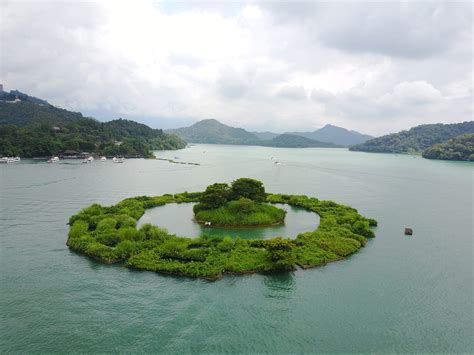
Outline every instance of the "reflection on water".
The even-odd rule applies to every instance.
[[[247,229],[241,228],[229,228],[207,227],[200,225],[193,220],[194,215],[193,210],[194,203],[187,203],[177,204],[173,203],[157,207],[147,210],[142,218],[138,221],[138,227],[147,223],[151,223],[167,229],[171,233],[181,236],[195,238],[203,235],[240,237],[246,239],[266,239],[278,236],[289,238],[294,238],[300,233],[315,230],[319,223],[319,215],[309,211],[284,204],[275,204],[276,207],[282,208],[287,211],[284,224],[276,226],[251,228]]]
[[[280,273],[267,275],[263,278],[263,282],[266,287],[266,291],[265,296],[271,298],[278,298],[282,299],[287,298],[295,291],[296,285],[293,272],[287,272],[285,273]]]

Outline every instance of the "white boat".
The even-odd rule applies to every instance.
[[[92,163],[94,160],[95,159],[91,156],[87,157],[89,158],[84,159],[82,163]]]
[[[0,158],[0,163],[10,163],[19,162],[21,160],[20,157],[2,157],[4,158]]]
[[[51,158],[48,160],[48,163],[57,163],[59,161],[59,157],[56,156]]]
[[[104,156],[103,155],[100,159],[100,161],[105,161],[108,159]]]
[[[126,158],[120,157],[113,157],[113,159],[112,159],[114,163],[124,163],[125,159]]]
[[[273,164],[277,165],[281,165],[282,163],[279,161],[277,160],[273,162],[275,163]]]

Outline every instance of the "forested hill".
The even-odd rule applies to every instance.
[[[336,144],[342,146],[349,146],[366,142],[366,141],[375,137],[368,135],[360,133],[359,132],[328,124],[323,127],[315,131],[311,132],[291,132],[287,134],[289,134],[302,136],[317,141]]]
[[[259,144],[260,145],[275,147],[286,147],[299,148],[320,147],[340,147],[331,143],[327,143],[321,142],[301,136],[289,134],[282,134],[270,140],[264,141]]]
[[[402,132],[387,135],[369,140],[362,144],[359,144],[351,147],[350,150],[355,151],[390,153],[421,153],[426,149],[433,145],[443,143],[451,139],[466,133],[474,133],[474,120],[461,123],[453,124],[433,124],[421,125]]]
[[[79,120],[84,119],[83,115],[78,112],[73,112],[55,107],[51,105],[41,105],[28,101],[22,101],[14,103],[0,100],[0,125],[11,124],[22,127],[37,124],[43,124],[58,125]]]
[[[260,140],[253,134],[241,128],[237,128],[225,125],[214,119],[207,119],[198,122],[189,127],[185,127],[171,130],[168,131],[174,133],[185,140],[194,143],[217,144],[253,145],[257,145]]]
[[[434,145],[424,151],[422,155],[424,158],[431,159],[449,160],[470,161],[474,161],[474,134],[468,133],[449,140],[444,143]]]
[[[83,117],[81,113],[72,112],[46,104],[37,104],[30,100],[25,101],[9,102],[5,99],[0,101],[0,156],[43,157],[62,154],[67,151],[95,153],[111,156],[116,155],[150,157],[152,156],[151,150],[166,149],[180,149],[186,147],[186,142],[174,135],[165,133],[159,129],[153,129],[145,125],[132,121],[121,119],[103,123],[91,118]]]

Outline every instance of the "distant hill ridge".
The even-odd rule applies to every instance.
[[[249,132],[242,128],[237,128],[226,125],[215,119],[207,119],[198,122],[189,127],[185,127],[176,129],[168,130],[168,132],[174,133],[186,141],[194,143],[217,144],[254,145],[280,147],[335,147],[342,146],[331,142],[325,142],[303,136],[299,134],[288,133],[280,134],[269,132],[257,133],[259,132]]]
[[[322,142],[335,144],[341,146],[349,146],[362,143],[375,137],[350,130],[328,124],[322,128],[311,132],[287,132],[283,134],[295,135]],[[262,140],[270,140],[281,134],[266,131],[268,132],[251,132]]]
[[[289,134],[293,134],[302,136],[310,139],[317,140],[323,142],[328,142],[344,146],[349,146],[362,143],[375,137],[369,135],[363,134],[356,131],[350,130],[344,128],[331,125],[327,124],[322,128],[312,132],[289,132]]]
[[[421,153],[426,149],[436,144],[444,143],[448,140],[467,133],[474,133],[474,121],[466,121],[466,122],[451,124],[429,124],[417,126],[410,129],[376,138],[369,140],[362,144],[356,145],[349,149],[355,151],[375,152],[384,153],[410,153],[417,154]]]
[[[186,141],[194,143],[219,144],[226,144],[249,145],[257,144],[259,140],[255,135],[241,128],[237,128],[225,125],[214,119],[206,119],[198,122],[189,127],[184,127],[167,131],[174,133]]]
[[[3,91],[0,91],[0,101],[12,101],[19,100],[25,102],[25,101],[33,103],[40,105],[49,105],[49,103],[45,100],[40,99],[32,96],[30,96],[17,90],[11,90],[10,92],[1,90]]]
[[[274,147],[300,148],[321,147],[338,147],[337,145],[330,143],[322,142],[311,139],[301,136],[290,134],[282,134],[278,135],[272,139],[260,142],[259,146],[260,145]]]

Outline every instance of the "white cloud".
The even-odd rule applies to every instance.
[[[389,105],[393,103],[398,105],[402,108],[408,105],[420,105],[436,103],[443,99],[441,92],[425,81],[416,81],[412,82],[403,82],[398,84],[393,88],[393,92],[381,96],[380,103]]]
[[[215,3],[161,3],[146,0],[137,2],[123,1],[91,2],[1,2],[1,61],[0,80],[7,89],[18,89],[72,110],[115,113],[119,116],[146,117],[146,122],[166,126],[210,117],[251,129],[278,130],[297,130],[312,129],[330,123],[373,134],[380,134],[425,122],[450,122],[472,119],[472,14],[464,4],[436,3],[365,4],[283,3],[234,3],[230,5]]]

